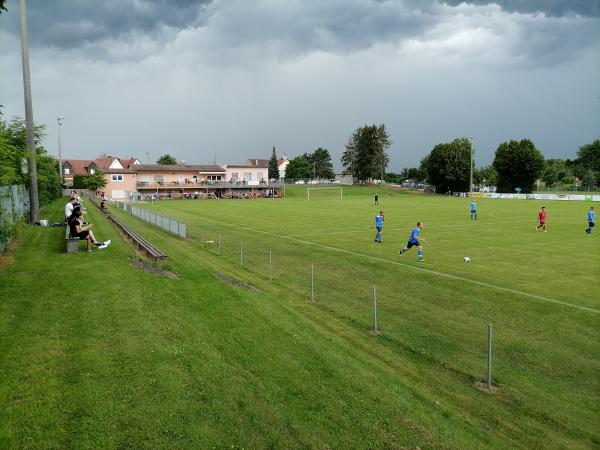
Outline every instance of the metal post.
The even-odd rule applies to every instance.
[[[62,160],[62,137],[61,135],[63,117],[59,115],[57,119],[58,125],[58,160],[59,172],[61,187],[62,188],[63,181],[64,181],[63,177]]]
[[[26,10],[25,0],[20,0],[19,4],[20,8],[20,25],[22,58],[23,80],[26,126],[26,139],[28,152],[30,185],[30,217],[32,223],[39,223],[40,218],[38,188],[37,171],[36,154],[31,89],[30,68],[29,61]]]
[[[314,302],[314,264],[315,263],[311,264],[311,302]]]
[[[269,251],[269,279],[271,283],[273,281],[272,272],[272,253],[273,252]]]
[[[379,333],[378,329],[377,316],[377,304],[376,287],[377,286],[373,285],[372,295],[373,299],[373,321],[374,327],[373,331],[376,335],[377,334]]]
[[[221,253],[221,236],[219,232],[218,239],[218,254],[220,257]]]
[[[492,324],[488,324],[488,357],[487,366],[488,370],[487,377],[487,388],[490,389],[492,384]]]
[[[240,266],[243,267],[243,241],[240,241]]]
[[[473,162],[474,154],[473,141],[474,137],[472,136],[468,138],[471,142],[470,155],[470,172],[469,191],[471,195],[473,191]]]

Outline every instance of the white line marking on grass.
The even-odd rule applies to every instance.
[[[243,229],[249,231],[286,239],[309,245],[326,249],[341,253],[349,254],[373,260],[408,268],[414,270],[469,283],[527,297],[546,302],[557,304],[574,308],[589,312],[600,314],[600,310],[561,301],[541,296],[508,288],[491,284],[437,271],[421,266],[415,266],[397,261],[343,249],[301,239],[290,236],[252,228],[241,225],[226,222],[206,217],[201,218],[232,227]],[[193,215],[188,213],[183,213],[186,214]]]
[[[371,226],[360,229],[339,231],[328,231],[316,233],[307,233],[287,235],[290,237],[298,238],[302,237],[319,236],[326,235],[343,234],[366,233],[372,231],[370,227]],[[493,222],[478,222],[478,226],[486,225],[490,225],[494,226],[504,224],[508,224],[530,222],[538,222],[535,220],[528,220]],[[448,228],[463,228],[472,225],[464,224],[455,224],[443,225],[425,226],[427,230],[431,229]],[[415,225],[412,225],[405,228],[398,228],[400,229],[409,231],[413,229]],[[386,229],[388,234],[393,231],[389,225]]]

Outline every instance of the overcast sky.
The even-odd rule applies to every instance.
[[[58,154],[56,115],[64,115],[63,154],[65,158],[93,158],[103,153],[125,157],[134,156],[146,162],[166,153],[191,163],[220,163],[239,164],[250,158],[269,158],[273,147],[291,157],[322,147],[328,148],[339,171],[339,158],[350,135],[360,125],[385,123],[392,138],[390,171],[417,165],[435,144],[463,136],[474,136],[477,165],[490,164],[498,144],[509,139],[531,138],[546,157],[574,157],[579,146],[600,137],[600,0],[519,0],[491,1],[381,0],[88,0],[27,0],[34,118],[37,123],[48,124],[45,146],[51,154]],[[8,11],[0,16],[0,99],[5,116],[24,116],[17,0],[7,0]]]

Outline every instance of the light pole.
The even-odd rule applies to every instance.
[[[26,10],[25,0],[19,0],[20,18],[21,44],[22,56],[23,80],[26,126],[26,138],[29,157],[30,201],[30,215],[32,224],[39,223],[40,218],[37,175],[36,150],[35,146],[34,127],[31,93],[31,85],[29,60],[27,31]]]
[[[470,172],[469,187],[469,191],[471,195],[473,191],[473,170],[474,150],[473,141],[474,137],[469,135],[469,139],[471,143],[470,154]]]
[[[62,155],[62,143],[61,134],[62,124],[64,119],[65,118],[59,115],[57,118],[58,128],[58,160],[59,172],[61,187],[63,183]]]

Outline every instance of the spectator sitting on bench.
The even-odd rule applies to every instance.
[[[69,222],[70,230],[70,236],[73,238],[77,237],[81,240],[87,240],[87,251],[91,251],[92,244],[100,248],[106,248],[110,243],[110,241],[102,242],[97,241],[94,235],[90,229],[93,227],[93,224],[89,224],[86,228],[82,226],[83,219],[82,218],[82,213],[80,210],[73,213]]]
[[[68,223],[71,218],[72,217],[75,205],[77,203],[77,199],[75,196],[71,196],[68,203],[65,206],[65,213],[64,211],[65,219],[65,224],[69,224]]]

